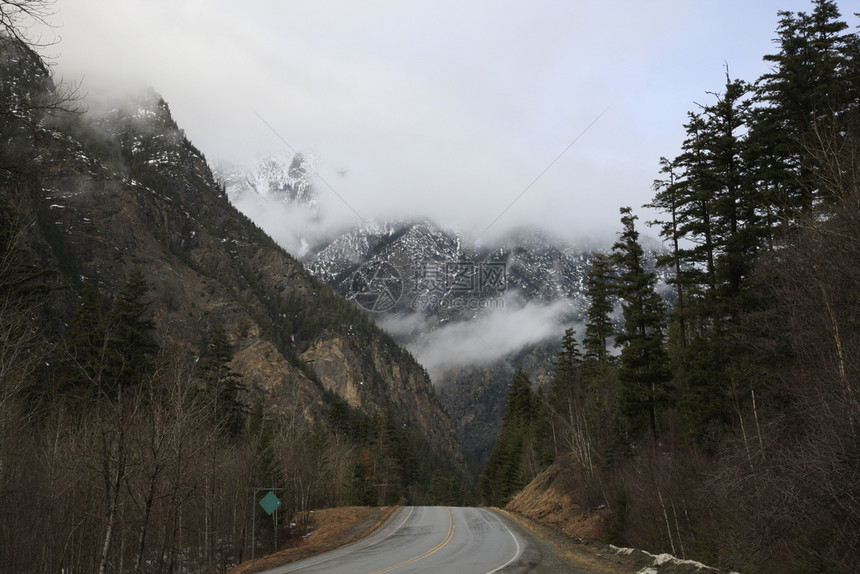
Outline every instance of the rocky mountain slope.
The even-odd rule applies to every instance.
[[[457,232],[445,229],[428,220],[364,226],[344,234],[305,258],[309,270],[367,310],[430,371],[440,397],[453,422],[459,440],[478,465],[484,461],[498,434],[507,388],[517,366],[527,369],[536,384],[547,383],[553,358],[565,326],[576,324],[586,307],[583,282],[589,266],[589,253],[554,241],[534,230],[520,230],[490,248],[471,245]],[[388,299],[378,299],[379,286],[365,280],[368,274],[390,273],[396,281]]]
[[[413,354],[432,376],[437,392],[452,421],[460,444],[478,466],[484,462],[499,432],[507,388],[517,366],[526,370],[536,385],[548,383],[553,360],[565,328],[574,327],[582,335],[582,319],[587,308],[586,277],[590,269],[593,246],[575,245],[533,229],[516,229],[491,245],[475,243],[462,233],[425,219],[365,223],[316,242],[299,241],[307,246],[300,257],[310,272],[363,309]],[[218,173],[232,202],[248,206],[250,182],[255,182],[255,201],[272,205],[290,201],[290,209],[303,209],[294,192],[271,193],[267,190],[283,189],[284,175],[271,170],[272,165],[301,165],[304,160],[299,155],[291,161],[265,159],[256,170],[239,175],[227,169]],[[661,277],[662,289],[668,294],[665,278]],[[654,244],[652,254],[655,258],[660,246]]]
[[[31,261],[43,269],[54,292],[44,311],[59,332],[70,323],[79,289],[84,282],[93,282],[105,293],[116,293],[133,270],[142,269],[150,289],[149,297],[158,335],[182,342],[190,353],[200,354],[203,334],[216,325],[223,326],[235,355],[232,365],[249,388],[248,402],[260,403],[271,412],[299,411],[310,420],[322,420],[327,408],[327,392],[341,397],[354,407],[368,413],[389,407],[405,427],[415,429],[452,460],[460,457],[448,421],[424,369],[387,334],[321,282],[229,203],[223,189],[217,184],[203,155],[194,147],[174,121],[166,103],[152,91],[116,106],[101,116],[61,115],[51,123],[33,121],[34,134],[4,143],[3,165],[16,166],[3,172],[0,194],[26,224],[21,244]],[[25,82],[51,87],[49,76],[36,55],[17,47],[14,55],[5,54],[3,74],[17,74]],[[283,182],[283,187],[293,186],[304,202],[309,199],[295,179]],[[12,110],[20,116],[38,113],[35,109]],[[302,169],[299,162],[286,178]]]

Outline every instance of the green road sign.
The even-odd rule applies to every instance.
[[[263,498],[259,503],[259,504],[269,516],[281,505],[281,500],[275,495],[273,491],[269,491]]]

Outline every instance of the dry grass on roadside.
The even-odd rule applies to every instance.
[[[563,459],[544,470],[514,498],[505,508],[548,525],[570,537],[590,541],[601,540],[610,514],[607,509],[595,510],[586,510],[577,503],[575,494],[582,479],[572,470],[576,466]]]
[[[252,571],[250,561],[246,561],[232,569],[228,574],[245,574],[266,570],[332,550],[365,537],[385,522],[396,507],[379,508],[363,507],[342,507],[313,511],[310,520],[310,528],[311,532],[299,546],[256,558]]]

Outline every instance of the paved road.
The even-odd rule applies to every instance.
[[[267,574],[303,573],[360,574],[407,573],[483,574],[533,571],[535,554],[528,537],[515,525],[499,514],[483,508],[403,507],[398,510],[384,526],[367,538],[334,551],[267,571]]]

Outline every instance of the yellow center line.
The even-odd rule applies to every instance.
[[[449,507],[444,507],[449,514],[450,522],[449,530],[444,540],[439,544],[433,548],[418,556],[408,560],[384,569],[376,571],[370,574],[383,574],[404,566],[417,562],[433,554],[449,543],[453,536],[455,527],[453,514]]]

